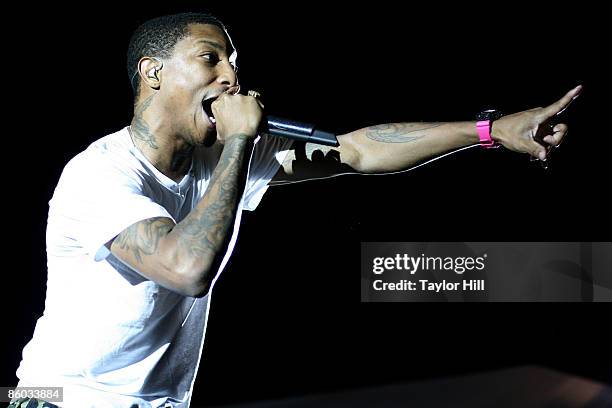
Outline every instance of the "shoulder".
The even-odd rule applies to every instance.
[[[137,178],[138,161],[130,149],[129,138],[126,128],[101,138],[89,145],[86,149],[75,156],[66,164],[61,174],[57,188],[65,188],[71,186],[78,188],[84,188],[88,186],[103,185],[116,182],[120,179],[132,179]]]

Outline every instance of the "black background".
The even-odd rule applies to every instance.
[[[241,233],[232,261],[215,288],[204,353],[196,384],[194,403],[219,404],[434,377],[525,364],[539,364],[604,381],[612,381],[610,338],[604,329],[611,319],[607,304],[360,304],[359,254],[361,241],[609,241],[609,139],[605,69],[604,23],[601,11],[580,5],[547,7],[513,3],[492,10],[489,6],[450,6],[437,3],[416,5],[283,3],[278,6],[198,3],[162,7],[143,3],[132,7],[100,4],[65,8],[32,8],[7,40],[5,84],[14,89],[7,111],[5,202],[10,203],[8,260],[4,271],[12,305],[4,311],[10,329],[2,336],[8,340],[1,384],[13,386],[21,349],[31,336],[35,321],[43,311],[46,275],[44,245],[47,205],[65,162],[95,140],[128,124],[132,113],[131,93],[125,67],[125,52],[131,31],[148,18],[171,12],[209,10],[227,24],[239,53],[240,79],[244,87],[262,89],[268,112],[317,124],[338,133],[369,125],[398,121],[441,121],[472,120],[476,111],[493,106],[509,113],[552,103],[577,84],[584,83],[584,93],[569,110],[570,134],[546,171],[523,154],[472,149],[405,174],[388,176],[348,176],[331,180],[271,188],[256,211],[244,215]]]

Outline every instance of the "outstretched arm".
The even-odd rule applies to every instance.
[[[479,143],[479,138],[476,128],[476,122],[451,122],[449,123],[400,123],[379,125],[360,129],[338,137],[341,146],[335,148],[307,143],[303,145],[298,144],[287,156],[283,163],[282,170],[272,184],[295,180],[315,178],[345,172],[376,173],[403,170],[427,159],[461,147]],[[534,137],[541,127],[546,127],[550,120],[566,108],[581,92],[580,85],[567,93],[563,98],[549,106],[521,112],[503,117],[493,122],[491,133],[493,140],[513,151],[529,154],[545,161],[548,146],[555,146],[559,144],[567,132],[567,125],[559,124],[547,130],[543,145],[535,141]]]

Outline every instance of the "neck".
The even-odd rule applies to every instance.
[[[134,144],[149,161],[154,166],[163,174],[176,181],[180,181],[188,171],[191,164],[193,146],[188,143],[174,132],[166,125],[171,121],[163,121],[163,115],[154,115],[154,104],[155,94],[141,100],[135,109],[134,116],[131,122],[130,133]]]

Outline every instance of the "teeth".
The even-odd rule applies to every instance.
[[[216,120],[213,116],[209,116],[209,115],[206,110],[203,104],[202,108],[202,112],[204,117],[205,117],[214,125],[216,124]]]
[[[217,123],[216,122],[215,118],[212,116],[211,107],[213,101],[214,100],[210,99],[202,102],[202,108],[206,116],[210,121],[213,124]]]

